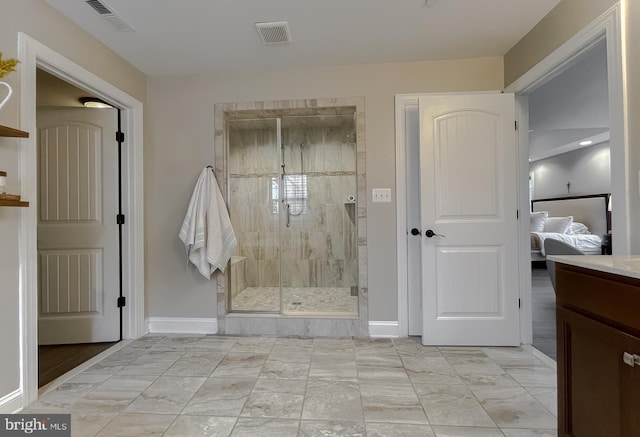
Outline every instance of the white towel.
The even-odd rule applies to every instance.
[[[233,251],[237,245],[237,241],[231,223],[226,206],[213,172],[210,168],[204,168],[197,181],[179,235],[186,247],[189,259],[198,269],[203,276],[209,279],[215,270],[224,271]]]

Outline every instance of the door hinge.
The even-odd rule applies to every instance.
[[[123,296],[119,296],[117,300],[117,306],[118,308],[125,307],[126,305],[126,298]]]
[[[125,215],[123,214],[117,214],[117,224],[120,225],[124,225],[125,223]]]
[[[516,213],[516,218],[519,219],[519,211],[517,208]]]
[[[521,299],[518,299],[518,307],[521,308]]]
[[[116,141],[120,143],[124,142],[125,140],[125,136],[123,132],[118,131],[117,133],[116,131]]]
[[[517,121],[518,120],[514,121],[514,127],[517,132],[518,129],[518,125]]]

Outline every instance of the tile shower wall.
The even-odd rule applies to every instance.
[[[228,161],[230,192],[230,216],[238,242],[237,255],[244,257],[244,269],[245,287],[263,286],[279,286],[279,267],[278,260],[279,254],[278,215],[272,213],[271,196],[271,179],[278,176],[279,154],[276,145],[275,121],[273,129],[260,129],[242,130],[233,128],[229,130],[229,154]]]
[[[239,244],[236,254],[245,258],[244,267],[245,284],[249,287],[280,286],[278,259],[282,257],[282,285],[289,287],[350,287],[358,284],[356,204],[348,200],[349,196],[357,196],[356,177],[356,145],[353,141],[354,126],[284,128],[282,132],[286,175],[307,175],[307,204],[304,212],[296,216],[302,205],[291,203],[290,227],[285,226],[286,216],[278,213],[286,205],[273,198],[272,182],[279,182],[280,149],[276,142],[276,129],[230,129],[228,163],[230,190],[230,213]]]

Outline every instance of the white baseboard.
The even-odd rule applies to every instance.
[[[369,333],[370,337],[377,338],[396,338],[400,336],[399,321],[369,321]]]
[[[557,362],[536,348],[529,344],[524,344],[520,346],[525,350],[529,352],[541,361],[551,368],[555,370],[557,369]]]
[[[15,413],[23,408],[23,401],[22,390],[18,389],[13,392],[8,394],[0,399],[0,414],[11,414]]]
[[[189,334],[214,334],[218,333],[218,321],[214,318],[177,318],[151,317],[147,319],[148,331],[150,333],[166,333]]]

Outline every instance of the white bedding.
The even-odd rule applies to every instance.
[[[601,238],[599,235],[591,234],[569,234],[561,233],[539,232],[532,232],[531,234],[536,236],[539,240],[541,255],[545,256],[544,249],[544,240],[550,238],[562,241],[573,246],[587,254],[601,254]]]

